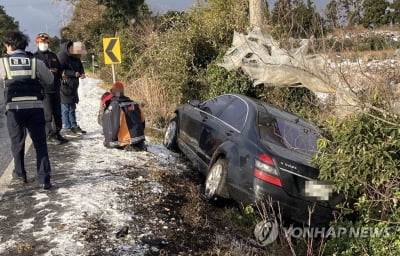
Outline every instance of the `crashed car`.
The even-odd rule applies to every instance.
[[[320,135],[318,128],[309,122],[294,115],[271,106],[261,101],[237,94],[226,94],[211,99],[201,103],[197,100],[192,100],[178,107],[165,133],[164,144],[168,149],[181,151],[205,176],[205,196],[211,200],[217,197],[232,199],[245,205],[252,204],[270,198],[274,203],[278,203],[283,217],[302,223],[309,223],[309,209],[313,209],[311,221],[314,225],[327,224],[332,218],[332,209],[340,200],[339,196],[332,192],[332,186],[318,179],[319,171],[311,162],[311,158],[317,151],[316,143]]]

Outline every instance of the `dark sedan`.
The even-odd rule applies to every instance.
[[[216,197],[229,198],[244,204],[251,204],[270,197],[275,202],[279,202],[283,216],[302,223],[307,223],[309,218],[309,208],[313,209],[312,224],[326,224],[332,217],[332,209],[339,199],[332,191],[332,187],[324,182],[318,180],[319,171],[310,163],[310,159],[317,152],[316,143],[320,135],[319,130],[312,124],[290,113],[280,110],[255,99],[236,94],[226,94],[201,103],[195,99],[177,108],[176,115],[172,120],[166,132],[164,143],[168,149],[182,151],[206,177],[205,184],[205,195],[209,200]]]

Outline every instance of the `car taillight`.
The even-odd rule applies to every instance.
[[[260,155],[258,155],[255,160],[255,164],[254,175],[257,178],[269,183],[282,187],[282,185],[277,168],[275,167],[274,162],[271,156],[264,154]]]

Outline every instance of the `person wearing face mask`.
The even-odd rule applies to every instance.
[[[36,38],[36,42],[38,49],[34,54],[35,57],[43,61],[47,67],[52,73],[54,77],[54,81],[52,86],[48,88],[44,91],[44,98],[43,102],[46,125],[47,143],[57,145],[62,144],[68,142],[60,133],[62,126],[61,109],[60,90],[62,69],[58,59],[57,55],[49,50],[50,38],[48,34],[44,33],[39,33]]]
[[[63,128],[63,134],[68,137],[77,137],[87,132],[79,127],[76,117],[76,106],[79,102],[78,90],[79,84],[79,80],[85,78],[85,72],[82,63],[80,59],[81,55],[86,53],[86,50],[81,42],[75,42],[69,41],[61,45],[61,51],[57,54],[63,70],[63,76],[61,90],[61,101]]]

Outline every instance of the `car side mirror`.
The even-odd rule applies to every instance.
[[[198,108],[200,104],[200,101],[198,100],[190,100],[189,99],[188,104],[196,108]]]

